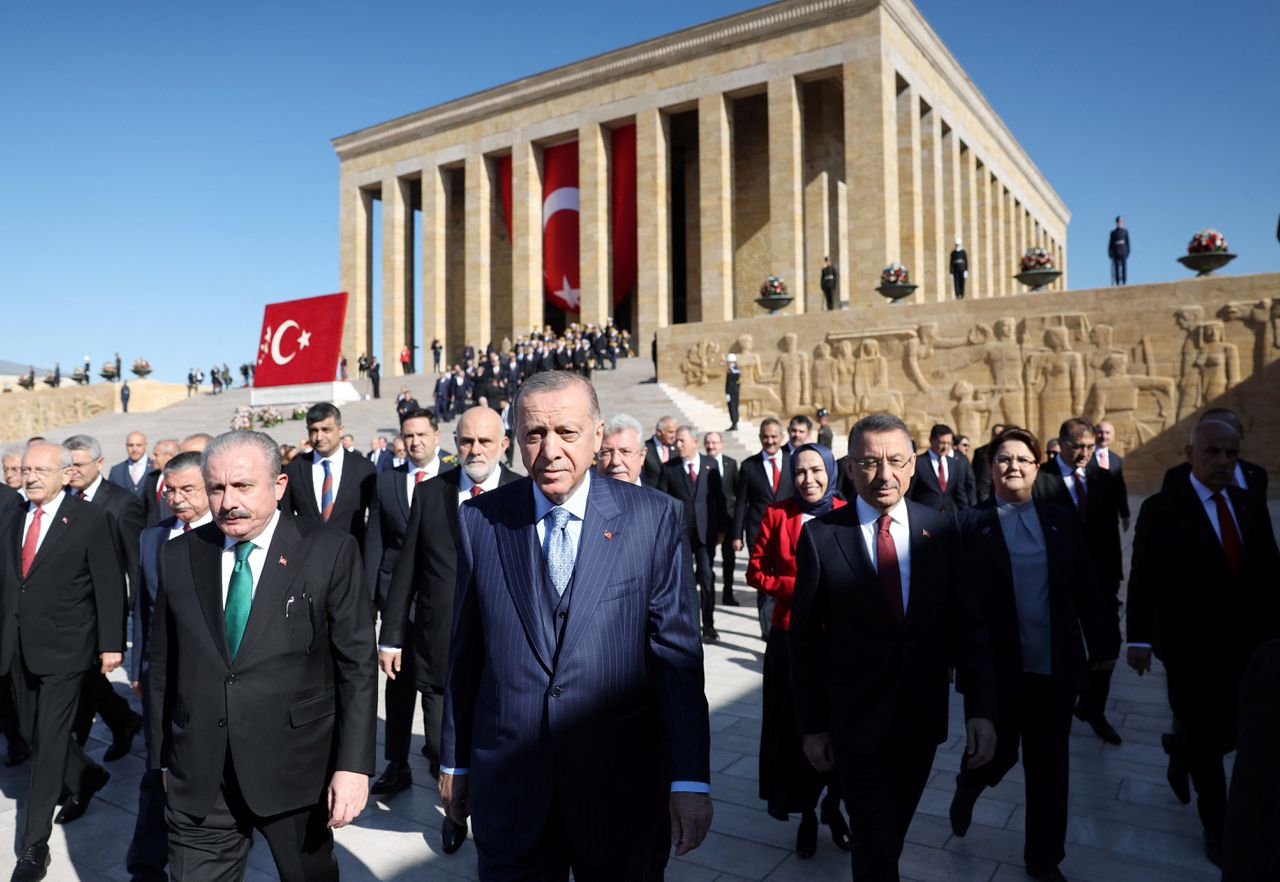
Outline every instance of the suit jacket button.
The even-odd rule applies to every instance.
[[[237,677],[235,674],[231,674],[226,678],[225,682],[227,685],[231,685],[237,682]]]
[[[224,718],[218,720],[218,726],[221,728],[225,728],[227,724],[227,720]]]
[[[553,686],[550,691],[551,698],[559,698],[561,694],[561,690],[559,686]]]

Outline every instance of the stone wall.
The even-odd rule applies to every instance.
[[[32,391],[16,389],[0,395],[0,442],[24,441],[34,435],[49,433],[61,426],[75,424],[102,414],[120,411],[119,393],[120,385],[113,383],[97,383],[86,386],[67,385],[56,389],[47,388],[41,383]],[[186,398],[185,385],[130,379],[130,412],[143,412],[161,409]]]
[[[943,422],[983,444],[994,422],[1024,424],[1042,438],[1055,436],[1062,420],[1077,415],[1112,421],[1116,428],[1115,450],[1127,457],[1125,469],[1132,492],[1154,491],[1165,469],[1181,460],[1190,428],[1206,406],[1228,406],[1242,415],[1247,431],[1244,455],[1274,473],[1280,469],[1280,445],[1268,442],[1280,428],[1280,273],[1245,276],[1224,276],[1128,287],[1031,294],[1011,298],[926,304],[886,303],[840,311],[774,316],[668,327],[659,332],[659,377],[711,403],[724,404],[724,355],[735,351],[742,371],[741,421],[828,409],[838,433],[868,411],[889,410],[902,416],[922,446],[933,423]]]

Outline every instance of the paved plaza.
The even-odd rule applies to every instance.
[[[1165,760],[1158,738],[1170,725],[1161,670],[1140,679],[1122,664],[1116,675],[1108,715],[1126,741],[1120,748],[1104,745],[1080,722],[1073,723],[1070,827],[1064,873],[1074,882],[1209,882],[1220,875],[1204,856],[1195,808],[1178,804],[1164,780]],[[737,596],[743,606],[716,610],[721,643],[706,650],[706,690],[711,709],[714,821],[709,839],[699,850],[671,864],[666,878],[680,882],[848,879],[849,858],[822,835],[815,858],[802,861],[792,852],[797,821],[784,824],[769,818],[757,794],[757,754],[760,725],[763,651],[751,593],[742,587],[745,558],[739,559]],[[973,825],[965,839],[952,837],[946,815],[963,746],[959,700],[953,701],[951,737],[939,750],[931,780],[913,824],[902,863],[904,879],[972,882],[1021,880],[1025,800],[1020,766],[978,802]],[[470,841],[453,857],[439,852],[440,808],[420,747],[420,727],[410,755],[416,785],[386,801],[371,803],[357,823],[336,835],[344,880],[476,879],[475,850]],[[125,855],[134,824],[139,780],[145,764],[141,737],[131,755],[108,765],[113,777],[83,818],[67,828],[55,827],[49,880],[125,880]],[[151,435],[224,430],[231,410],[248,396],[238,391],[220,400],[206,397],[161,413],[102,417],[75,428],[100,434],[110,463],[121,459],[125,429],[135,425]],[[622,362],[622,371],[596,373],[605,412],[627,409],[647,424],[674,406],[650,377],[649,361]],[[0,827],[12,834],[30,766],[0,769]],[[347,407],[347,423],[364,447],[371,430],[394,426],[391,399]],[[251,856],[250,882],[276,878],[268,850],[259,839]],[[99,722],[89,752],[100,759],[109,735]],[[0,857],[0,875],[6,878],[14,863],[11,848]],[[116,672],[116,689],[129,692],[122,674]],[[280,438],[303,434],[296,422]],[[48,433],[56,439],[72,432],[70,428]],[[393,396],[399,383],[384,383]]]

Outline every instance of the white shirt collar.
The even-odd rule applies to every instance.
[[[61,504],[66,493],[64,488],[54,497],[38,507],[47,515],[53,515]],[[28,501],[28,512],[33,512],[37,506]]]
[[[255,547],[265,551],[269,548],[280,519],[280,511],[276,510],[262,532],[251,540]],[[224,534],[224,551],[231,549],[242,540]]]
[[[558,506],[563,508],[579,520],[585,520],[585,514],[590,485],[592,478],[589,470],[580,484],[563,504]],[[541,521],[551,509],[557,506],[546,497],[535,483],[533,487],[535,510],[535,523]]]
[[[212,521],[212,515],[211,511],[207,511],[204,515],[189,525],[190,529],[194,530]],[[170,529],[170,533],[178,533],[183,532],[184,522],[175,517],[174,524]]]
[[[1197,479],[1193,472],[1189,476],[1191,484],[1201,502],[1206,505],[1211,499],[1215,492]],[[1225,498],[1228,495],[1225,489],[1221,492]]]
[[[498,465],[488,477],[478,485],[484,492],[488,492],[497,488],[501,479],[502,466]],[[460,474],[459,488],[461,492],[469,493],[472,487],[477,485],[474,482],[461,466],[459,466]]]
[[[85,488],[81,495],[91,501],[95,499],[104,479],[100,471],[97,477],[92,484]]]
[[[419,467],[410,459],[406,459],[406,463],[408,467],[408,474],[413,475],[419,471],[425,471],[430,475],[438,474],[440,465],[439,460],[438,450],[426,465]]]
[[[331,463],[335,463],[342,458],[343,450],[341,446],[330,456],[326,457],[322,455],[316,450],[312,449],[313,464],[318,465],[324,460],[328,459]]]
[[[856,503],[857,513],[860,524],[864,525],[876,523],[881,516],[881,513],[864,500],[861,496],[856,496]],[[887,513],[893,521],[904,526],[908,525],[906,501],[904,497]]]
[[[1055,460],[1058,464],[1061,474],[1065,477],[1074,477],[1077,472],[1076,467],[1065,460],[1065,458],[1060,454]],[[1087,465],[1080,468],[1079,471],[1083,472]]]

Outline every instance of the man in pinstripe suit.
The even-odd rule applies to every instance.
[[[480,880],[564,880],[571,868],[578,882],[648,879],[655,842],[670,818],[670,840],[681,855],[700,845],[710,825],[708,716],[693,588],[686,570],[682,513],[673,499],[630,484],[591,476],[591,462],[603,439],[603,422],[591,383],[566,371],[534,374],[520,387],[515,404],[516,440],[531,478],[513,482],[465,502],[459,513],[458,581],[445,697],[440,790],[445,809],[458,824],[472,817]]]

